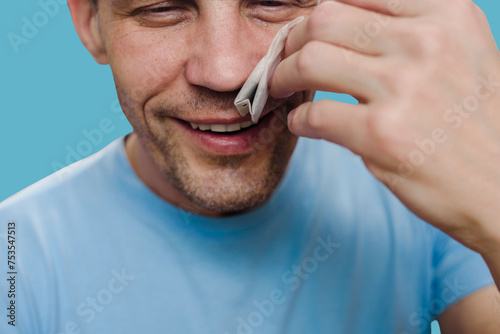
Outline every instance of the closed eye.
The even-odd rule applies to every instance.
[[[258,4],[263,6],[270,7],[276,7],[281,6],[286,4],[280,1],[259,1]]]
[[[172,11],[180,8],[171,6],[169,7],[159,7],[147,9],[147,11],[154,13],[162,13]]]

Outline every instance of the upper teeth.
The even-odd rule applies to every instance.
[[[230,124],[214,124],[210,125],[208,124],[202,124],[190,123],[193,129],[199,129],[203,131],[212,130],[210,131],[217,132],[231,132],[238,131],[243,128],[247,128],[254,124],[252,121],[246,121],[246,122]]]

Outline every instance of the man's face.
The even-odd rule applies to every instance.
[[[123,110],[133,127],[141,148],[158,171],[189,201],[206,212],[221,214],[240,212],[257,207],[268,199],[281,180],[297,140],[286,128],[286,113],[311,97],[310,93],[298,93],[287,99],[269,99],[259,123],[235,132],[240,126],[249,126],[250,116],[241,117],[233,104],[236,95],[257,63],[265,54],[277,31],[285,24],[298,16],[309,15],[318,0],[255,1],[251,0],[182,0],[165,1],[143,0],[99,0],[98,18],[107,56],[113,72],[118,94]],[[219,128],[231,132],[218,132]]]

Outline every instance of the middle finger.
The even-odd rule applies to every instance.
[[[375,56],[386,54],[391,47],[390,40],[384,37],[387,31],[397,18],[341,3],[333,1],[328,1],[320,4],[312,13],[309,17],[294,28],[290,33],[288,37],[285,49],[285,56],[289,56],[299,50],[310,41],[315,40],[332,44],[351,50],[368,55]]]

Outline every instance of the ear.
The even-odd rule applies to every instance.
[[[108,64],[108,60],[104,42],[99,29],[98,16],[93,7],[90,0],[68,0],[68,4],[76,31],[82,43],[91,54],[98,64]]]

